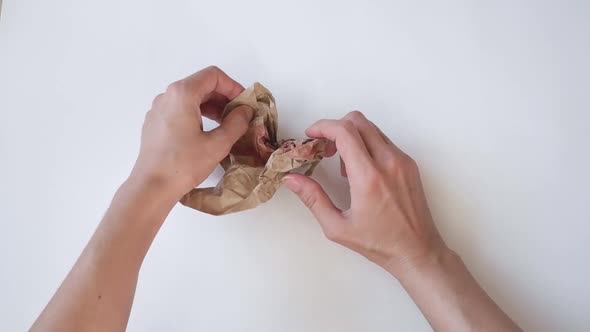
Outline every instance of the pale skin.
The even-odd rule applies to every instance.
[[[239,107],[222,120],[221,113],[225,103],[239,94],[244,88],[216,67],[209,67],[170,85],[166,92],[156,97],[144,123],[138,159],[127,180],[121,185],[93,236],[60,287],[32,326],[30,331],[125,331],[128,322],[139,272],[144,258],[159,229],[169,213],[183,195],[204,181],[245,131],[253,114],[249,107]],[[384,269],[397,279],[415,302],[435,331],[520,331],[519,327],[501,310],[477,283],[457,254],[448,248],[436,228],[426,202],[416,163],[360,112],[352,112],[338,120],[320,120],[306,130],[308,137],[326,138],[333,142],[342,161],[341,173],[350,183],[351,206],[345,211],[338,209],[320,185],[311,178],[297,174],[287,175],[285,183],[313,213],[327,238],[359,253]],[[202,116],[218,121],[220,126],[209,132],[202,131]]]

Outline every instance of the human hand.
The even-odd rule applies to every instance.
[[[245,106],[237,108],[222,120],[221,118],[223,110],[228,101],[236,97],[244,88],[216,67],[208,67],[186,78],[170,84],[166,92],[157,96],[153,102],[151,110],[147,112],[142,132],[140,152],[132,175],[148,181],[155,181],[165,184],[177,199],[204,181],[217,165],[229,152],[232,146],[246,131],[254,110]],[[203,131],[201,115],[221,123],[218,127],[208,132]]]
[[[353,111],[340,120],[320,120],[306,130],[307,136],[315,138],[326,138],[334,142],[341,158],[341,175],[347,177],[350,185],[351,205],[349,209],[342,211],[336,207],[321,186],[311,178],[298,174],[291,174],[285,177],[285,184],[294,192],[311,211],[319,222],[326,237],[359,253],[388,270],[397,277],[407,269],[411,269],[421,262],[439,254],[446,247],[434,224],[427,205],[416,162],[398,148],[371,122],[361,112]]]

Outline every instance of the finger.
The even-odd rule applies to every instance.
[[[284,178],[284,182],[289,189],[296,194],[303,203],[312,213],[319,223],[325,235],[330,239],[337,242],[347,226],[341,212],[333,203],[319,183],[312,179],[304,175],[298,174],[289,174]]]
[[[215,93],[222,95],[231,100],[244,90],[244,88],[216,66],[210,66],[185,78],[183,84],[188,93],[200,104],[208,101],[211,96]]]
[[[222,115],[224,108],[224,106],[220,104],[214,102],[208,101],[210,102],[205,103],[200,106],[201,111],[201,115],[205,117],[218,123],[221,123],[222,119]]]
[[[219,123],[221,123],[223,111],[229,100],[228,98],[218,93],[213,92],[209,98],[208,101],[200,105],[201,115]]]
[[[338,151],[334,142],[328,140],[326,146],[325,145],[324,157],[332,157]]]
[[[210,138],[214,151],[222,152],[224,157],[229,152],[231,148],[238,139],[245,134],[249,126],[249,123],[253,116],[254,110],[248,106],[242,105],[237,107],[224,118],[218,127],[206,133]]]
[[[371,156],[375,159],[379,159],[383,154],[387,152],[386,149],[389,149],[386,142],[375,128],[364,115],[364,114],[358,111],[354,111],[347,114],[344,118],[345,119],[352,121],[358,130]]]
[[[368,168],[372,167],[372,162],[368,151],[357,129],[351,121],[347,120],[319,120],[305,131],[309,137],[318,138],[326,138],[335,142],[336,147],[347,168],[348,174],[359,174]]]

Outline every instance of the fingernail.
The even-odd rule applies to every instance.
[[[301,187],[300,183],[294,179],[293,179],[290,177],[287,176],[282,179],[282,180],[288,188],[292,191],[296,193],[299,192],[299,191]]]

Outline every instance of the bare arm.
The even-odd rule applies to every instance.
[[[71,271],[32,328],[31,331],[123,331],[126,326],[132,303],[139,270],[144,257],[160,226],[175,203],[174,197],[166,187],[160,184],[131,177],[118,190],[107,213]]]
[[[445,249],[418,263],[413,268],[406,271],[398,277],[403,286],[421,310],[433,328],[437,331],[522,331],[495,303],[478,284],[461,260],[459,256],[450,250]]]
[[[103,219],[85,249],[56,293],[33,325],[30,331],[125,331],[132,304],[139,271],[143,260],[157,232],[170,211],[183,194],[202,182],[227,153],[235,141],[246,131],[252,112],[247,108],[236,109],[213,131],[203,132],[201,128],[201,114],[219,121],[224,102],[233,98],[244,89],[218,69],[210,67],[171,85],[167,92],[156,97],[144,123],[140,153],[135,166],[128,180],[120,187]]]
[[[335,143],[342,161],[341,173],[348,178],[350,186],[351,207],[344,211],[336,208],[322,187],[312,179],[296,173],[286,176],[286,185],[297,194],[314,215],[328,238],[358,252],[385,269],[398,279],[436,331],[520,331],[519,327],[503,312],[483,290],[469,272],[459,257],[447,247],[437,230],[431,217],[415,162],[392,143],[389,138],[359,112],[352,112],[340,120],[320,120],[305,131],[310,137],[331,139]]]

